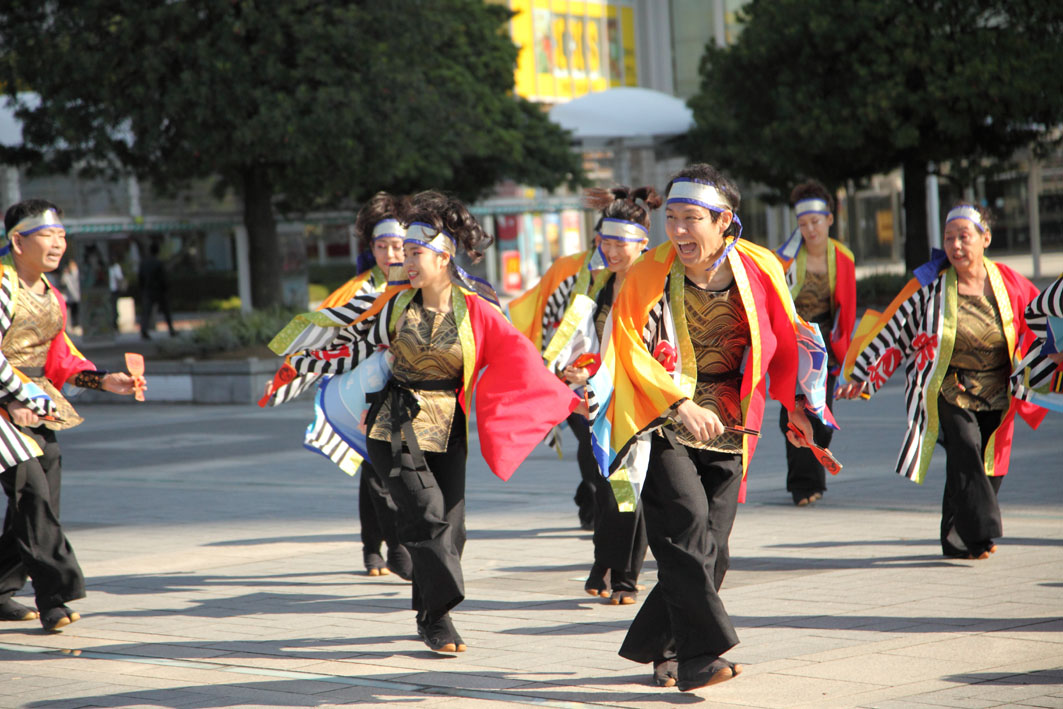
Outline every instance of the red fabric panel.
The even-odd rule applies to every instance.
[[[53,339],[49,349],[44,368],[46,377],[59,389],[71,378],[81,371],[97,369],[91,361],[84,358],[76,349],[72,349],[67,339],[65,331],[67,320],[67,307],[65,301],[56,288],[52,290],[60,306],[63,327]]]
[[[483,372],[475,386],[475,408],[482,455],[493,473],[503,480],[508,480],[536,445],[540,443],[552,427],[565,419],[579,405],[579,399],[569,388],[543,366],[540,352],[498,310],[477,296],[469,294],[466,299],[476,344],[476,372]]]

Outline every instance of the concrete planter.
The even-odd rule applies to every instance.
[[[159,361],[149,360],[146,374],[148,381],[147,401],[152,402],[182,402],[202,404],[255,404],[263,394],[265,382],[271,379],[281,360],[262,360],[255,358],[234,360],[209,360]],[[111,403],[125,401],[127,397],[116,397],[106,392],[85,390],[76,398],[74,402]]]

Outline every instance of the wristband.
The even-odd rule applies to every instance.
[[[97,370],[84,370],[77,373],[72,384],[80,388],[101,390],[103,387],[103,379],[109,372]]]

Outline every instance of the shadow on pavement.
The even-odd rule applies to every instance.
[[[942,677],[943,680],[963,684],[977,684],[1019,686],[1044,685],[1058,685],[1063,684],[1063,671],[1058,670],[1038,671],[1026,673],[1013,674],[986,672],[949,675]]]
[[[649,688],[642,676],[585,679],[582,683],[596,687],[618,685],[614,691],[589,691],[541,682],[534,684],[523,672],[478,672],[474,674],[405,672],[392,675],[377,675],[364,679],[354,676],[310,676],[306,678],[221,684],[188,685],[164,689],[141,689],[118,693],[78,696],[74,689],[69,700],[54,698],[28,703],[21,706],[36,708],[63,706],[171,706],[222,707],[254,705],[264,707],[319,706],[353,702],[412,703],[451,697],[457,701],[477,699],[506,703],[546,706],[588,702],[598,705],[636,702],[640,703],[697,704],[707,700],[694,694],[680,694],[677,690]],[[485,678],[503,681],[521,681],[520,689],[491,689],[483,687]],[[631,686],[628,690],[618,689],[620,685]],[[358,667],[352,664],[352,675]]]
[[[962,567],[968,565],[960,562],[967,561],[947,559],[939,555],[920,555],[916,556],[901,556],[858,558],[823,558],[813,557],[809,558],[784,556],[777,557],[763,556],[736,556],[731,559],[731,570],[748,572],[767,571],[862,569],[887,566],[891,568],[915,568]]]
[[[901,635],[955,632],[965,634],[1006,630],[1010,633],[1024,632],[1031,633],[1058,633],[1058,617],[1029,617],[1009,618],[991,617],[981,618],[973,617],[891,616],[846,615],[798,616],[732,616],[733,624],[739,628],[792,628],[816,630],[843,630],[894,633]]]
[[[768,545],[763,545],[769,548],[824,548],[870,546],[940,546],[940,541],[934,537],[924,539],[889,539],[822,541],[799,543],[787,543]],[[1063,546],[1063,539],[1003,537],[998,540],[1002,549],[1012,546]]]

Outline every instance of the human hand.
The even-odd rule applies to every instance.
[[[724,433],[724,426],[717,414],[696,404],[691,400],[687,399],[677,407],[677,413],[684,426],[700,441],[706,442],[716,438]]]
[[[136,389],[137,379],[127,373],[121,372],[112,372],[105,375],[102,380],[100,385],[103,390],[120,395],[132,395]],[[146,388],[146,380],[142,377],[139,378],[143,381],[142,390]]]
[[[40,421],[40,417],[22,403],[17,401],[12,401],[7,405],[7,409],[12,421],[17,425],[27,427],[35,427]]]
[[[807,448],[813,439],[813,430],[803,406],[803,404],[800,400],[793,411],[788,412],[788,421],[801,431],[803,438],[795,435],[792,431],[787,431],[787,440],[796,447]]]
[[[568,366],[562,372],[562,376],[567,383],[578,386],[585,386],[590,377],[589,369],[582,367]]]
[[[1053,362],[1058,365],[1063,364],[1063,353],[1056,353],[1047,355],[1047,358]]]
[[[842,385],[837,389],[835,397],[837,399],[855,399],[859,397],[863,394],[865,383],[853,381]]]

